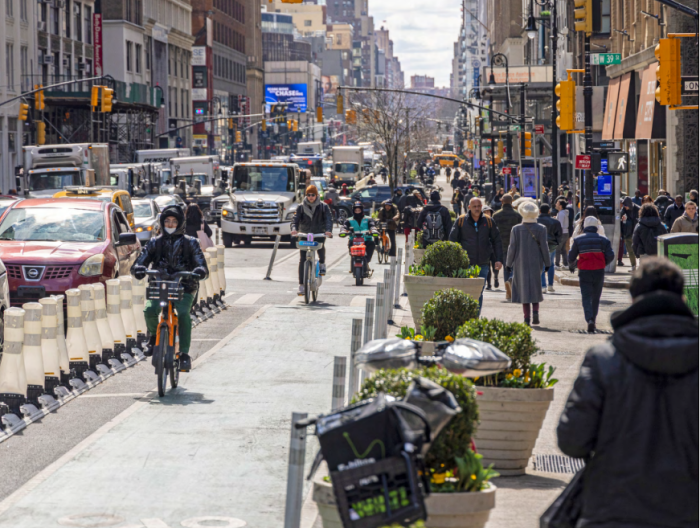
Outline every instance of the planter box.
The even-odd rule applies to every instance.
[[[428,516],[425,527],[432,528],[483,528],[488,520],[490,512],[495,506],[495,495],[496,487],[491,483],[489,489],[481,492],[467,493],[434,493],[425,499]],[[341,520],[338,513],[331,483],[325,482],[321,479],[315,479],[313,485],[312,498],[316,503],[322,523],[323,528],[342,528]]]
[[[478,452],[483,455],[483,466],[493,464],[495,469],[503,476],[524,474],[548,409],[554,395],[554,389],[526,389],[483,387],[476,387],[477,391],[483,393],[477,396],[477,402],[479,407],[480,423],[474,437]]]
[[[404,282],[409,301],[413,319],[416,327],[420,328],[422,321],[422,309],[424,304],[432,297],[435,292],[443,289],[452,288],[459,290],[471,296],[478,301],[484,286],[485,279],[481,278],[468,279],[462,278],[428,277],[420,276],[404,275]]]
[[[413,249],[413,256],[414,254],[413,262],[414,264],[419,265],[421,262],[423,257],[426,250],[424,249]]]

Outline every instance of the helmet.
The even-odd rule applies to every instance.
[[[358,201],[353,204],[353,214],[356,208],[357,209],[361,209],[364,213],[364,207],[362,203],[363,202]]]

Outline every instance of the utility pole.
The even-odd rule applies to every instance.
[[[559,132],[556,120],[557,116],[556,107],[556,98],[555,91],[557,83],[557,57],[558,37],[557,14],[557,6],[558,0],[552,0],[551,34],[552,46],[551,44],[552,54],[552,102],[551,125],[551,149],[553,176],[553,182],[555,182],[558,190],[561,183],[559,156]]]
[[[592,99],[593,91],[591,71],[590,34],[586,32],[584,43],[584,87],[585,137],[585,147],[587,155],[591,155],[593,147],[592,130],[592,123],[593,119],[592,110]],[[594,205],[593,194],[594,183],[593,180],[593,174],[591,170],[582,171],[585,184],[585,205]]]
[[[491,154],[490,165],[492,189],[495,194],[496,191],[495,163],[495,154],[494,133],[495,129],[493,119],[493,97],[492,92],[489,98],[489,114],[490,128],[491,150]]]

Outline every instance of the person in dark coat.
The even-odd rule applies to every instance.
[[[458,218],[453,225],[449,235],[449,241],[459,243],[468,254],[470,267],[477,264],[480,268],[479,278],[487,279],[492,252],[495,256],[495,269],[501,270],[503,261],[503,251],[501,239],[496,223],[482,213],[483,204],[479,198],[473,198],[466,213]],[[483,287],[479,302],[480,313],[483,303]]]
[[[554,218],[550,216],[550,207],[547,203],[540,206],[540,214],[537,219],[537,223],[544,226],[547,230],[547,244],[551,262],[553,263],[555,258],[557,249],[560,244],[562,236],[562,231],[560,222]],[[543,270],[541,277],[541,282],[543,294],[548,290],[550,293],[555,291],[553,286],[554,280],[554,266],[552,265],[546,274]]]
[[[184,290],[182,300],[172,302],[178,318],[180,357],[180,371],[188,372],[191,368],[191,360],[189,356],[192,324],[190,313],[192,307],[197,298],[198,281],[205,280],[209,272],[198,238],[186,235],[185,218],[181,208],[176,205],[165,207],[160,216],[161,234],[149,240],[132,266],[131,272],[135,279],[143,279],[150,266],[154,270],[158,270],[168,278],[179,272],[191,272],[196,276],[183,278],[180,283]],[[151,355],[156,344],[156,337],[161,309],[158,301],[148,300],[145,305],[144,314],[149,335],[149,345],[146,355]]]
[[[452,224],[451,217],[447,208],[441,204],[441,199],[439,191],[433,191],[430,196],[430,203],[424,207],[418,217],[417,224],[419,230],[423,230],[423,235],[421,238],[421,242],[424,248],[431,244],[440,240],[446,240],[451,230]],[[442,231],[437,235],[443,237],[431,241],[426,230],[426,224],[429,214],[439,214],[442,222]]]
[[[666,191],[660,188],[657,199],[654,202],[659,212],[659,217],[663,218],[665,214],[667,208],[673,205],[674,201]]]
[[[381,224],[383,223],[387,224],[387,234],[389,237],[391,246],[389,252],[389,256],[396,256],[396,232],[399,227],[400,219],[400,214],[398,208],[391,202],[393,201],[387,199],[383,202],[381,207],[378,212],[377,223]]]
[[[589,333],[596,331],[596,320],[604,284],[605,267],[613,261],[615,257],[610,241],[598,233],[598,218],[589,215],[584,221],[584,230],[583,234],[573,238],[572,246],[569,254],[569,264],[571,272],[578,266],[579,283],[582,297],[582,303]]]
[[[621,528],[634,527],[661,528],[682,528],[698,526],[698,427],[698,365],[698,322],[684,300],[684,281],[682,271],[668,259],[650,258],[641,262],[630,282],[631,306],[612,315],[611,321],[614,332],[610,339],[588,350],[557,427],[558,446],[564,454],[576,458],[589,458],[584,469],[580,517],[576,526]]]
[[[640,207],[635,204],[630,197],[625,197],[622,202],[621,215],[621,239],[624,241],[633,271],[636,266],[636,254],[633,248],[633,242],[632,240],[635,228],[639,219]],[[621,250],[618,255],[618,265],[623,266]]]
[[[464,201],[464,197],[462,192],[460,188],[456,187],[453,191],[453,194],[451,202],[453,209],[457,216],[460,216],[462,213],[462,206]]]
[[[496,224],[501,237],[501,241],[504,255],[507,255],[511,232],[512,228],[522,222],[522,216],[512,207],[513,197],[509,194],[504,194],[501,198],[501,209],[493,214],[493,220]],[[504,272],[504,284],[506,292],[506,300],[511,300],[511,288],[510,275],[507,268]]]
[[[502,206],[502,199],[505,194],[505,190],[501,187],[496,193],[493,198],[491,202],[491,207],[494,212],[494,214],[500,210]],[[511,199],[512,202],[512,196]]]
[[[412,229],[412,221],[416,210],[424,205],[421,197],[420,192],[411,187],[409,187],[405,195],[399,200],[398,207],[402,217],[402,222],[404,234],[407,242],[408,242],[408,237]]]
[[[208,224],[204,220],[203,213],[197,204],[192,203],[187,205],[185,216],[186,220],[186,234],[194,238],[198,238],[197,231],[204,231],[211,238],[213,234],[212,231]]]
[[[641,207],[643,198],[640,189],[636,189],[634,194],[634,198],[632,198],[633,203]]]
[[[663,217],[664,222],[667,228],[671,229],[676,219],[682,216],[685,210],[685,207],[683,203],[683,198],[681,195],[677,195],[674,202],[672,206],[667,207]]]
[[[403,193],[401,189],[396,189],[394,192],[394,196],[392,199],[392,203],[398,207],[398,205],[400,201],[403,196]]]
[[[657,255],[657,237],[663,234],[667,233],[667,229],[661,222],[657,208],[652,204],[645,204],[641,210],[639,221],[634,230],[633,237],[633,252],[640,257],[645,256]]]

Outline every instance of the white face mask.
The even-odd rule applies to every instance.
[[[175,232],[177,228],[167,228],[166,226],[165,230],[167,234],[173,234]]]

